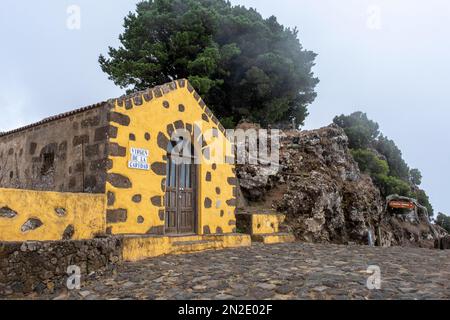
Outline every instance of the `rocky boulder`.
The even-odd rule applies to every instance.
[[[259,209],[274,210],[287,215],[287,227],[296,235],[298,240],[310,242],[319,242],[343,244],[355,243],[360,244],[380,244],[385,246],[400,245],[434,246],[435,236],[429,222],[424,221],[413,224],[400,218],[392,216],[386,211],[386,201],[381,196],[379,190],[373,183],[370,177],[361,173],[348,148],[348,138],[341,128],[334,124],[317,130],[307,131],[284,131],[280,140],[280,156],[279,167],[267,164],[237,165],[237,173],[246,208],[254,206]],[[244,128],[252,128],[250,124],[245,124]]]

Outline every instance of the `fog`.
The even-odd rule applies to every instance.
[[[448,87],[450,78],[450,43],[448,35],[450,28],[450,2],[443,0],[420,1],[402,0],[233,0],[231,3],[254,7],[266,17],[274,14],[283,25],[300,28],[300,39],[305,48],[319,53],[314,70],[321,82],[317,88],[318,97],[311,106],[305,129],[315,128],[329,124],[335,115],[360,110],[379,123],[384,134],[396,141],[409,165],[420,169],[424,177],[423,187],[430,195],[436,211],[450,212],[446,199],[450,178],[450,152],[447,148],[450,137],[446,118],[450,115]],[[117,46],[124,16],[135,7],[136,0],[109,1],[105,0],[43,1],[23,1],[3,0],[0,5],[0,32],[2,43],[0,54],[1,77],[0,82],[0,132],[39,120],[45,117],[121,95],[123,91],[115,86],[100,69],[97,60],[100,53],[107,53],[108,46]],[[76,5],[81,11],[81,29],[68,29],[69,5]]]

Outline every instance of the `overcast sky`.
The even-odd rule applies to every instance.
[[[254,7],[266,17],[274,14],[283,25],[299,28],[301,41],[304,47],[319,54],[314,71],[321,81],[317,89],[318,97],[310,107],[310,116],[306,122],[306,128],[311,129],[330,124],[335,115],[361,110],[379,123],[384,134],[396,141],[410,166],[420,168],[424,176],[423,186],[429,193],[436,211],[450,212],[450,206],[447,201],[450,178],[449,120],[450,110],[450,1],[444,0],[253,0],[233,0],[231,3]],[[136,0],[119,0],[25,1],[1,0],[0,5],[0,38],[2,42],[0,53],[0,132],[40,120],[45,117],[122,95],[123,91],[115,86],[99,68],[97,60],[100,53],[106,53],[109,45],[118,46],[117,36],[122,32],[123,17],[135,7]],[[72,5],[77,5],[81,10],[81,29],[70,30],[67,26],[69,15],[66,10]]]

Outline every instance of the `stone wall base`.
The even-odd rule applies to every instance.
[[[122,240],[118,238],[109,238],[75,241],[33,242],[0,242],[0,297],[13,294],[46,293],[52,293],[56,290],[66,288],[67,282],[69,278],[68,269],[71,265],[79,268],[82,283],[84,278],[94,273],[111,271],[115,269],[116,265],[122,261]]]
[[[173,237],[163,236],[112,236],[107,238],[77,241],[21,242],[0,242],[0,297],[15,295],[27,295],[31,293],[45,294],[57,292],[62,289],[73,289],[67,287],[68,280],[73,278],[69,271],[74,268],[79,268],[81,278],[80,280],[81,288],[86,279],[99,273],[110,273],[114,271],[117,265],[125,261],[135,261],[168,254],[182,254],[210,250],[241,247],[251,245],[250,235],[238,234],[224,234],[218,235]]]

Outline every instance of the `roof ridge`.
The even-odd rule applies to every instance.
[[[126,109],[131,109],[131,104],[133,101],[136,105],[140,105],[143,103],[143,99],[148,102],[154,98],[159,98],[170,92],[186,86],[186,85],[194,90],[187,79],[183,78],[175,80],[159,85],[158,85],[142,90],[123,95],[117,98],[113,98],[108,100],[109,103],[117,104],[122,108],[125,104]]]
[[[13,134],[19,132],[42,125],[53,121],[61,119],[83,112],[97,108],[109,103],[117,101],[124,101],[127,99],[132,99],[140,95],[142,96],[148,92],[157,88],[158,88],[172,84],[177,81],[176,80],[160,85],[128,94],[125,94],[117,98],[110,99],[83,107],[78,108],[70,111],[65,112],[52,116],[47,117],[41,120],[21,127],[3,132],[0,131],[0,137],[2,137]],[[179,79],[181,80],[188,81],[185,79]]]
[[[195,100],[198,102],[209,118],[211,118],[214,123],[219,126],[220,131],[224,132],[225,130],[216,117],[212,113],[187,79],[182,78],[176,80],[135,92],[129,94],[125,94],[117,98],[114,98],[84,107],[80,108],[53,116],[47,117],[37,122],[5,132],[0,132],[0,138],[48,123],[57,120],[61,119],[106,105],[112,106],[116,104],[120,107],[125,107],[125,109],[129,109],[133,108],[133,105],[142,105],[144,101],[148,102],[154,98],[159,98],[172,91],[186,87],[190,93],[194,95]]]
[[[73,115],[97,108],[103,106],[109,102],[107,101],[104,101],[97,103],[76,109],[66,112],[58,114],[53,116],[47,117],[39,121],[14,129],[4,132],[0,132],[0,137],[2,137],[16,133],[48,123],[57,120],[72,116]]]

